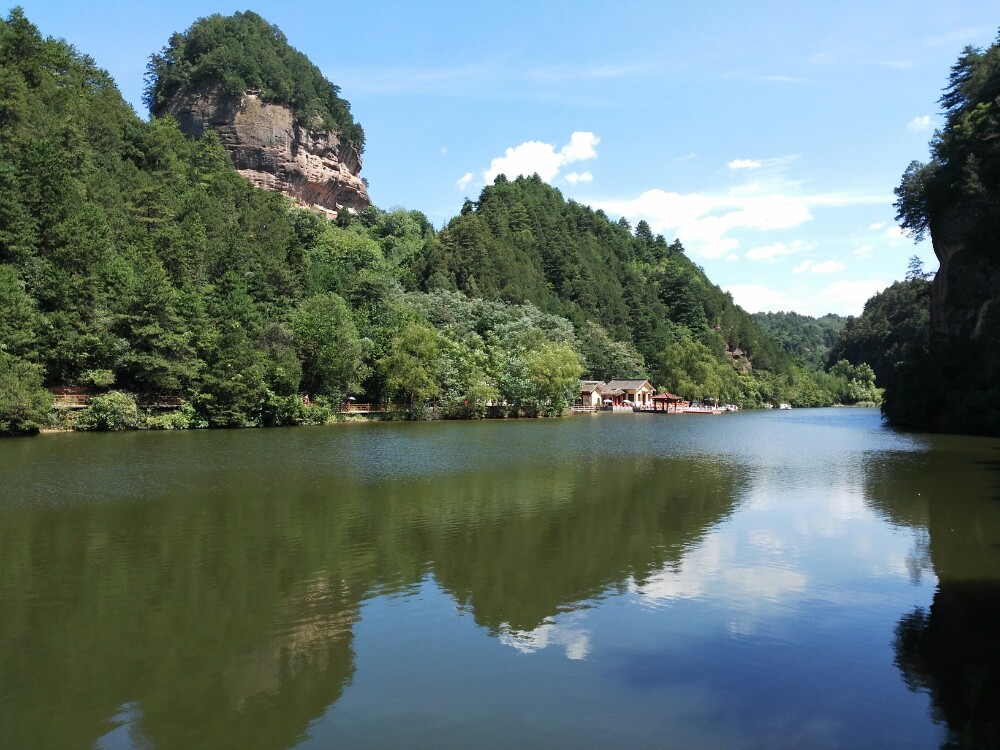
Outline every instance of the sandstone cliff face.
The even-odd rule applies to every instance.
[[[988,315],[995,306],[1000,288],[1000,269],[967,248],[962,239],[971,222],[955,211],[951,211],[931,229],[933,249],[941,264],[932,284],[931,325],[933,332],[968,339],[976,339],[982,334]]]
[[[341,207],[357,211],[372,204],[360,176],[361,160],[357,150],[334,134],[323,131],[314,131],[296,124],[290,108],[264,102],[254,93],[248,92],[240,99],[224,93],[218,82],[208,81],[195,88],[181,91],[154,113],[158,116],[174,116],[185,135],[199,138],[208,128],[216,131],[240,173],[258,187],[283,193],[294,199],[297,204],[319,210],[332,217]]]

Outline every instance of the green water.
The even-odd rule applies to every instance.
[[[894,434],[869,410],[803,410],[721,416],[602,414],[541,421],[345,425],[317,428],[172,433],[64,434],[0,443],[0,748],[185,748],[887,748],[998,747],[1000,739],[1000,440]]]

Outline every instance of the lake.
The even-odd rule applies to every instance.
[[[872,409],[817,409],[719,415],[589,414],[554,420],[356,424],[268,430],[62,434],[0,442],[0,749],[225,748],[916,748],[1000,746],[1000,440],[894,433]]]

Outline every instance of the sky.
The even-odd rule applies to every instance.
[[[910,161],[928,159],[928,142],[942,122],[938,100],[954,61],[966,45],[987,47],[997,39],[1000,8],[983,0],[808,3],[776,2],[530,2],[370,2],[178,0],[160,2],[20,0],[27,16],[46,36],[62,37],[110,72],[138,115],[148,116],[141,99],[147,58],[205,14],[253,10],[283,31],[291,45],[306,54],[348,99],[367,136],[362,172],[376,206],[421,210],[440,228],[501,171],[509,177],[537,173],[566,197],[635,224],[642,218],[669,241],[680,238],[689,256],[748,312],[790,310],[809,315],[860,314],[867,298],[905,275],[910,256],[918,255],[929,272],[938,265],[929,241],[914,245],[896,226],[893,191]]]

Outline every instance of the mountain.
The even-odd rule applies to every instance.
[[[182,34],[175,34],[161,53],[152,56],[147,75],[146,100],[154,117],[173,116],[186,136],[199,138],[208,130],[215,130],[239,173],[259,187],[280,192],[294,199],[298,205],[320,210],[333,217],[340,209],[360,210],[371,204],[364,181],[360,177],[364,132],[351,115],[350,104],[339,96],[339,88],[324,78],[320,70],[290,45],[279,30],[251,11],[225,16],[215,15],[200,19]]]
[[[662,368],[664,347],[681,338],[697,340],[722,362],[732,358],[746,358],[761,369],[786,369],[790,361],[772,339],[686,256],[680,242],[653,235],[647,222],[640,221],[634,231],[624,219],[614,223],[603,213],[564,198],[560,191],[535,176],[511,181],[502,175],[484,189],[475,205],[469,201],[416,262],[413,271],[420,289],[453,288],[469,295],[512,302],[530,302],[544,311],[569,318],[579,325],[588,320],[604,326],[613,337],[636,345],[654,374]]]

